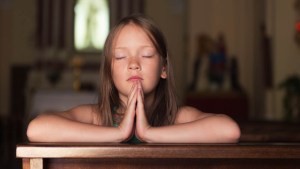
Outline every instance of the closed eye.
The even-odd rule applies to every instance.
[[[114,57],[116,60],[120,60],[126,58],[126,56],[124,55],[117,55]]]
[[[155,56],[157,54],[155,53],[151,53],[153,52],[150,53],[146,53],[142,54],[142,57],[147,58],[151,58]]]
[[[146,58],[150,58],[154,56],[155,55],[143,55],[142,57]]]
[[[115,57],[116,60],[120,60],[126,58],[124,57]]]

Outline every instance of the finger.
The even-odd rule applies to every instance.
[[[149,124],[147,119],[144,107],[143,92],[143,91],[140,87],[139,89],[137,98],[136,119],[136,132],[135,130],[136,136],[137,138],[142,141],[146,141],[143,139],[145,135],[148,128],[149,128]]]
[[[136,109],[137,107],[137,111],[140,115],[142,113],[143,115],[144,111],[144,103],[143,96],[143,92],[141,88],[138,88],[137,101],[137,105]]]
[[[128,95],[128,98],[127,105],[131,99],[132,101],[133,96],[134,98],[134,93],[137,87],[137,85],[135,82],[132,86],[130,91]]]
[[[127,135],[128,133],[128,138],[130,138],[134,132],[134,122],[135,118],[134,118],[136,110],[137,94],[137,85],[133,85],[132,90],[130,94],[129,99],[128,99],[126,108],[124,116],[122,121],[119,126],[126,134]]]
[[[132,91],[129,96],[127,101],[127,105],[128,107],[131,103],[132,104],[136,102],[137,94],[137,87],[138,89],[137,84],[134,84],[133,89],[132,87]]]
[[[132,92],[127,102],[127,107],[125,111],[126,111],[125,113],[125,117],[127,113],[129,117],[127,118],[134,118],[134,116],[136,112],[137,99],[138,93],[138,88],[137,84],[135,84]]]
[[[138,84],[139,92],[141,95],[143,102],[144,100],[144,94],[141,82],[140,80]]]
[[[135,86],[133,91],[132,94],[131,94],[127,104],[127,108],[126,112],[135,112],[137,99],[138,92],[137,91],[137,86]]]

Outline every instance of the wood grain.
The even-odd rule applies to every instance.
[[[29,169],[29,158],[30,160],[30,169],[40,169],[44,166],[44,169],[87,169],[116,168],[120,169],[137,168],[154,168],[158,169],[163,168],[206,168],[276,168],[298,168],[300,165],[300,144],[296,143],[288,144],[281,143],[271,144],[186,144],[118,144],[73,143],[31,143],[27,144],[21,144],[17,146],[17,158],[23,158],[23,169]],[[37,165],[32,166],[31,163],[34,159]]]
[[[17,146],[17,157],[22,158],[263,158],[267,159],[276,158],[300,158],[300,144],[240,144],[242,145],[234,144],[219,144],[215,145],[197,144],[143,144],[136,145],[128,144],[76,144],[72,143],[68,144],[67,143],[59,144],[49,144],[45,143],[43,144],[25,144]]]

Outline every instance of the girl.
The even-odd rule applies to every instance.
[[[50,113],[40,115],[29,123],[27,131],[27,135],[30,141],[37,142],[124,142],[175,143],[228,143],[237,142],[240,136],[240,131],[238,126],[232,119],[225,115],[204,113],[192,107],[180,107],[179,109],[174,93],[173,76],[166,44],[165,40],[161,32],[149,18],[141,15],[132,15],[121,20],[112,30],[108,36],[104,47],[101,65],[101,81],[99,99],[98,105],[82,105],[65,112]]]

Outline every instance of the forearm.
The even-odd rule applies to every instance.
[[[56,115],[50,114],[41,115],[32,121],[30,123],[27,130],[27,135],[29,140],[33,142],[120,142],[124,139],[117,128],[111,127],[106,127],[74,121],[73,120]]]
[[[147,142],[158,143],[233,143],[237,142],[240,136],[240,131],[238,125],[232,120],[226,116],[222,115],[216,115],[197,120],[192,122],[186,123],[167,126],[161,127],[154,127],[150,128],[144,136],[143,140]]]

